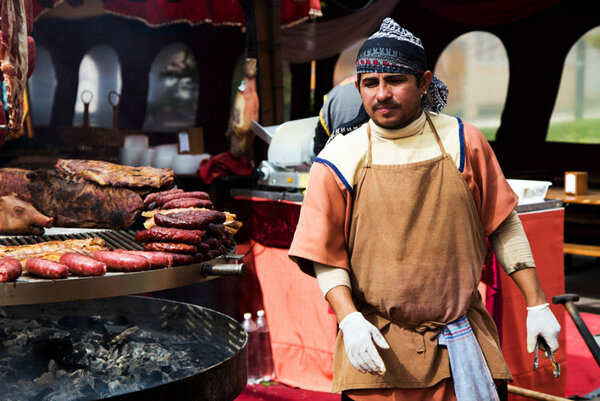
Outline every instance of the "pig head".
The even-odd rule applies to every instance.
[[[18,198],[13,194],[0,197],[0,234],[25,234],[44,235],[44,227],[52,227],[53,219],[42,214],[29,203]]]

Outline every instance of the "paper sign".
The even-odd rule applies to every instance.
[[[189,139],[188,132],[183,131],[178,134],[179,144],[179,153],[189,153],[190,151],[190,144]]]

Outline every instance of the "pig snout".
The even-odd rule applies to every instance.
[[[53,222],[53,218],[46,216],[33,207],[30,203],[22,200],[11,194],[11,195],[0,197],[0,232],[11,234],[29,234],[42,235],[44,232],[43,226],[47,228],[52,227]]]

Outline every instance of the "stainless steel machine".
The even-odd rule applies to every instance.
[[[253,120],[252,125],[252,131],[262,140],[269,144],[267,160],[262,161],[257,170],[258,174],[258,184],[263,187],[272,188],[296,189],[300,191],[306,188],[310,166],[314,157],[313,153],[314,133],[318,120],[318,116],[286,122],[280,125],[265,127]]]

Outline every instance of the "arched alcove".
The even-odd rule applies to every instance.
[[[36,48],[36,66],[31,76],[28,81],[28,85],[31,109],[33,121],[36,126],[43,126],[45,127],[50,125],[51,116],[55,90],[57,85],[56,74],[50,53],[45,47],[37,45]]]
[[[121,69],[118,57],[114,49],[106,45],[98,45],[90,49],[82,59],[79,70],[79,81],[75,106],[75,113],[73,119],[73,125],[81,125],[83,120],[84,105],[83,101],[89,101],[89,124],[93,126],[113,128],[113,110],[107,97],[112,90],[120,94],[122,81],[121,78]],[[82,99],[82,93],[87,90],[93,95],[91,102],[87,96]],[[112,100],[113,104],[117,99],[113,96]]]
[[[174,43],[167,46],[158,53],[150,70],[149,85],[146,114],[143,126],[143,130],[162,132],[176,132],[181,129],[194,126],[195,124],[199,85],[198,66],[190,48],[183,43]]]
[[[565,60],[563,68],[559,90],[551,118],[547,136],[547,141],[556,142],[587,143],[594,144],[600,143],[600,75],[598,71],[600,67],[600,26],[587,32],[572,46]]]
[[[480,31],[473,31],[462,35],[451,42],[444,50],[439,57],[434,70],[434,75],[445,82],[449,89],[448,104],[443,113],[458,116],[478,127],[484,134],[488,140],[494,140],[500,121],[506,98],[509,79],[509,64],[506,50],[500,39],[491,33]]]

